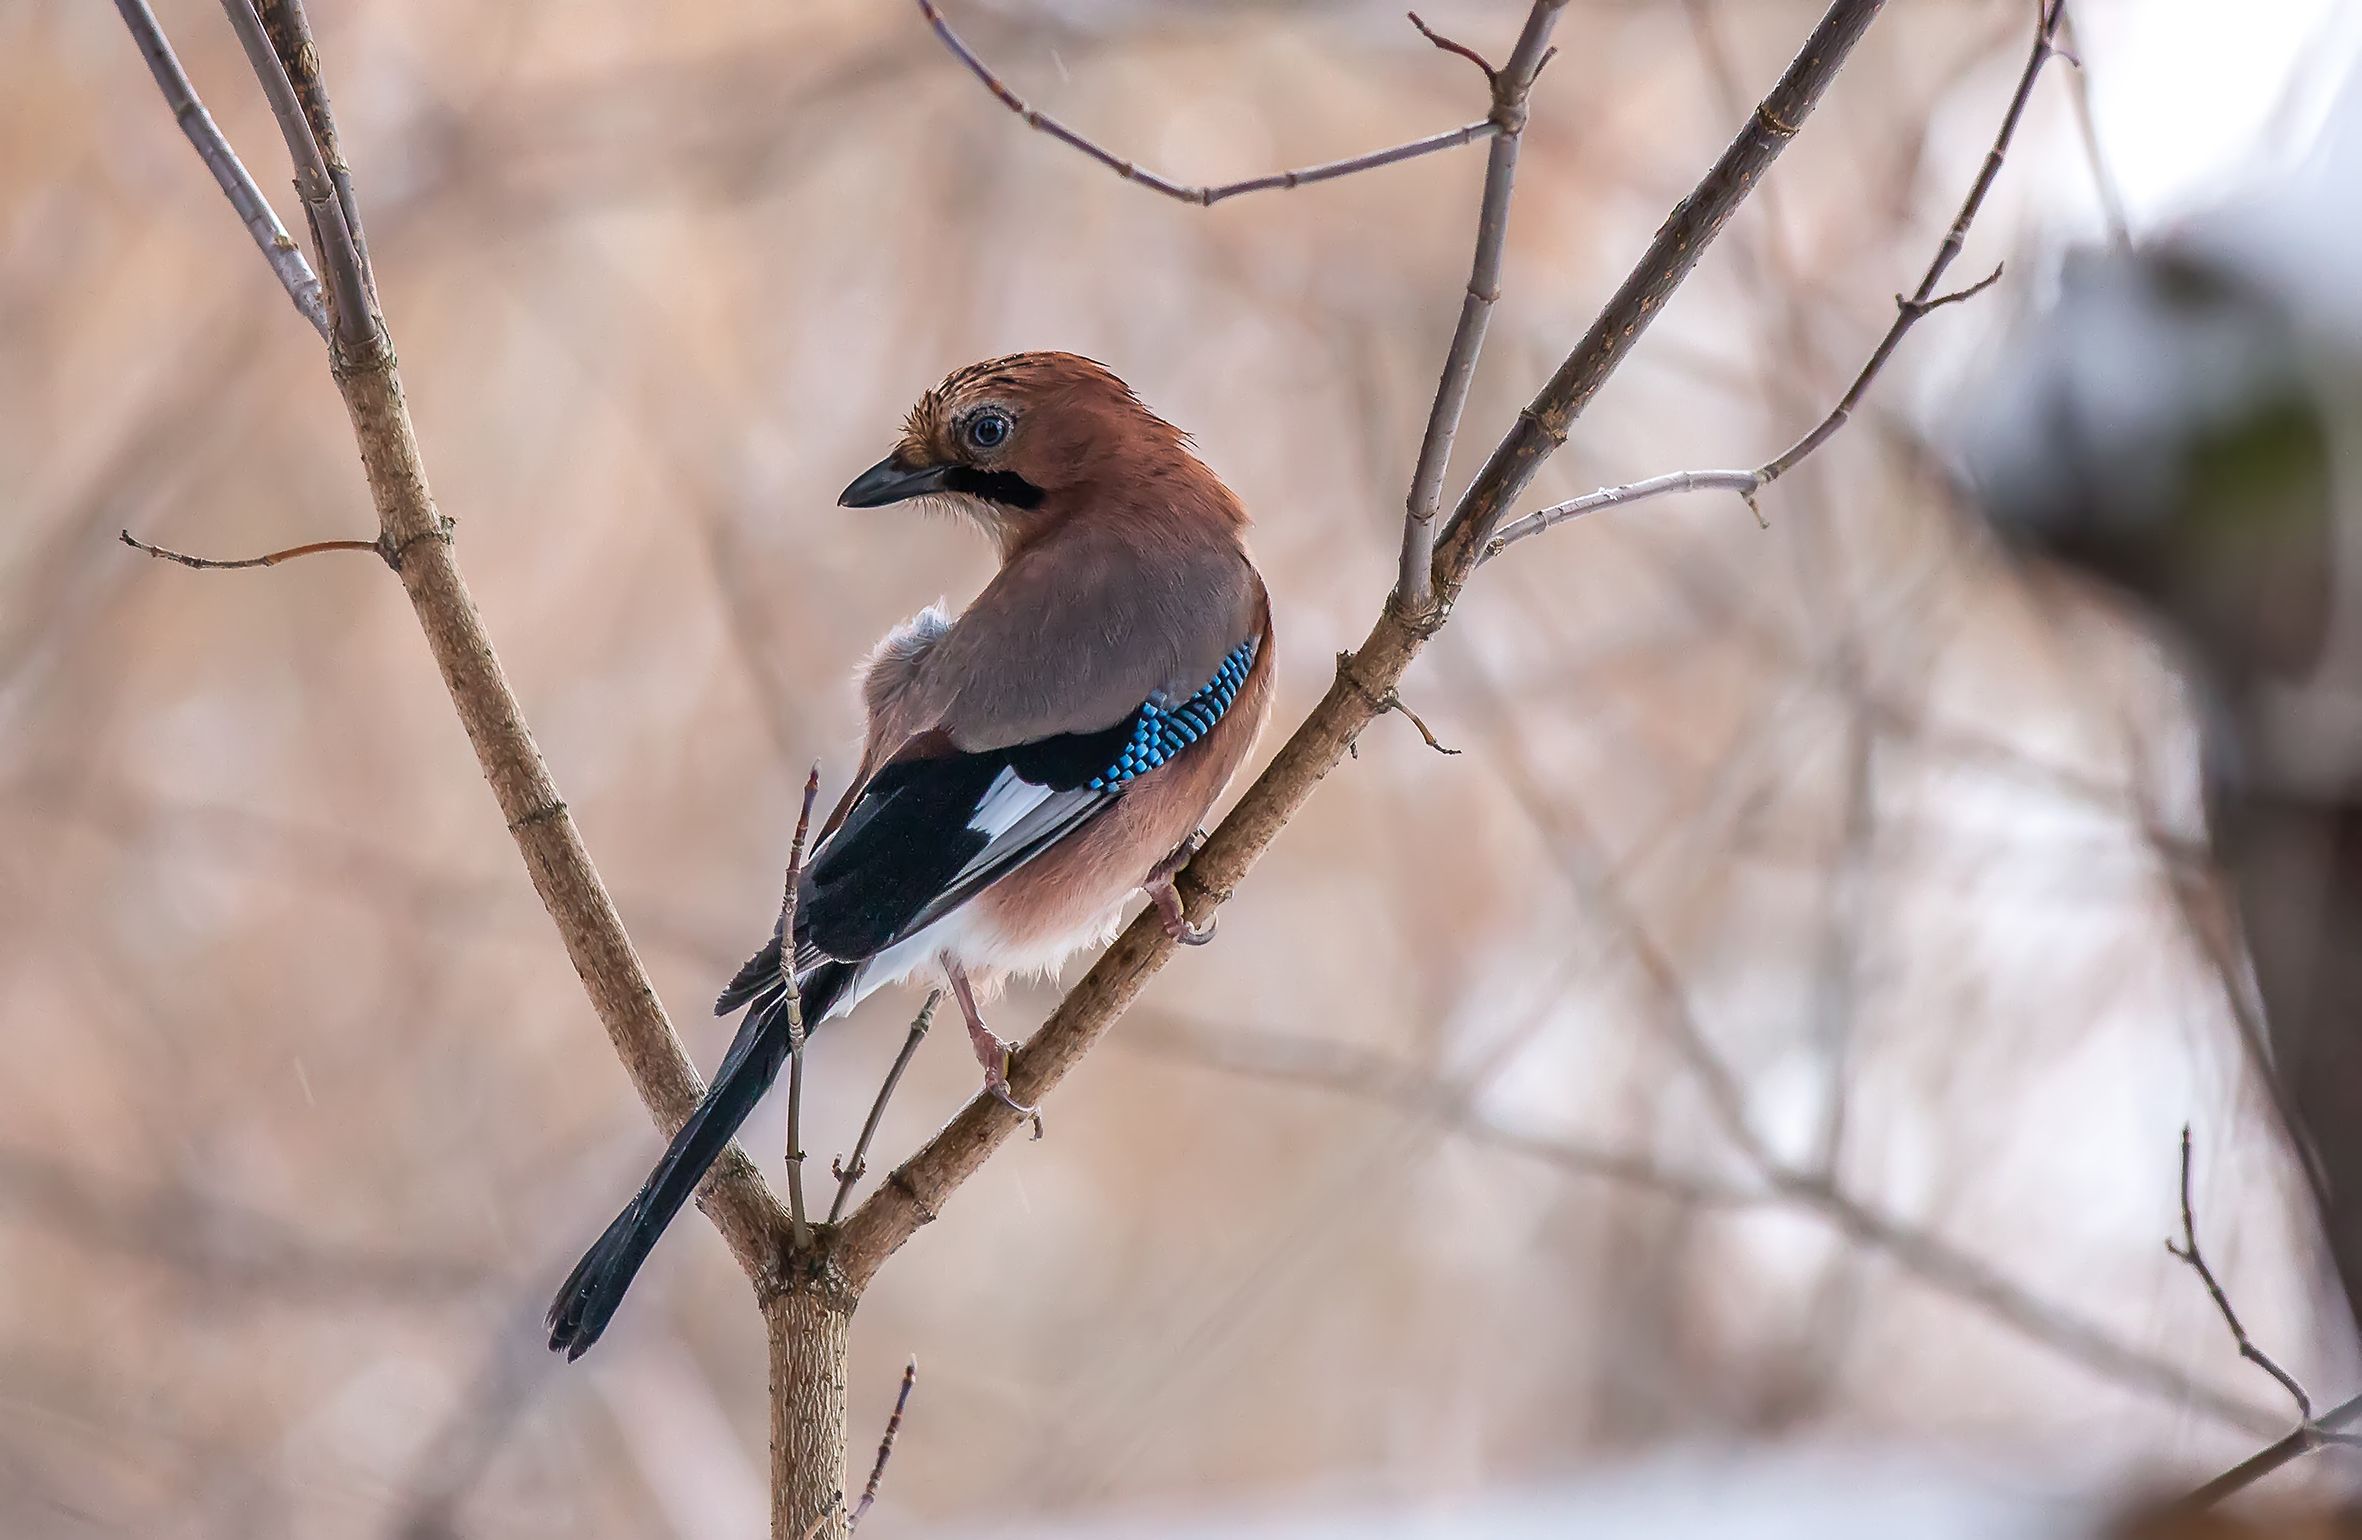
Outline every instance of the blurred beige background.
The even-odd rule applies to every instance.
[[[1454,758],[1382,718],[1193,952],[1050,1104],[1048,1140],[1010,1148],[884,1272],[855,1322],[855,1443],[874,1436],[907,1353],[922,1371],[873,1536],[1371,1503],[1433,1514],[1675,1449],[1829,1448],[2062,1492],[2204,1476],[2282,1429],[2286,1412],[2170,1257],[2177,1129],[2196,1126],[2204,1237],[2255,1335],[2330,1400],[2362,1364],[2175,883],[2196,825],[2183,700],[2151,645],[2103,613],[2059,623],[1996,562],[1925,447],[2066,244],[2107,230],[2066,69],[2053,71],[1959,275],[2010,262],[1999,288],[1919,329],[1862,420],[1764,500],[1768,529],[1720,497],[1646,505],[1551,533],[1489,567],[1407,688]],[[761,1527],[763,1351],[744,1283],[701,1221],[668,1236],[605,1346],[571,1369],[541,1351],[541,1307],[658,1147],[528,888],[393,582],[366,556],[200,575],[125,551],[115,530],[219,556],[374,530],[348,434],[316,349],[186,147],[108,6],[16,0],[0,25],[0,1527],[26,1536],[727,1535]],[[983,581],[988,549],[964,528],[831,504],[947,367],[1023,346],[1081,350],[1121,371],[1247,499],[1278,610],[1284,724],[1305,710],[1391,580],[1402,493],[1467,262],[1479,151],[1198,211],[1124,185],[995,108],[902,4],[319,4],[313,6],[422,440],[469,577],[574,812],[701,1063],[725,1040],[701,1007],[767,926],[802,768],[851,768],[851,667],[888,623]],[[1825,411],[1914,281],[1988,144],[2029,35],[2021,0],[1895,4],[1814,121],[1541,481],[1548,499],[1683,466],[1757,463]],[[970,4],[953,17],[1029,98],[1184,180],[1213,180],[1347,154],[1481,115],[1481,83],[1378,4]],[[1817,10],[1788,0],[1575,0],[1536,98],[1506,277],[1454,491],[1782,64]],[[2099,0],[2075,8],[2104,164],[2139,227],[2302,145],[2356,29],[2324,5],[2226,26],[2198,5]],[[844,1151],[917,997],[883,996],[814,1046],[812,1150]],[[215,7],[158,6],[211,108],[276,197],[286,181],[266,114]],[[1699,1088],[1696,1043],[1721,1057],[1775,1159],[1844,1197],[1772,1197]],[[903,1153],[973,1088],[957,1036],[925,1047],[879,1142]],[[1498,54],[1521,9],[1497,2],[1430,11],[1436,25]],[[1024,989],[998,1012],[1024,1032],[1055,994]],[[747,1142],[776,1171],[780,1117],[767,1108]]]

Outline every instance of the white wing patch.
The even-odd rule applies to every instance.
[[[1024,780],[1013,768],[1004,768],[988,788],[968,822],[968,829],[985,834],[988,842],[997,840],[1038,808],[1053,794],[1050,788]]]
[[[988,787],[969,820],[968,828],[985,836],[986,843],[949,879],[944,892],[964,900],[972,883],[1024,861],[1074,830],[1102,805],[1116,798],[1115,790],[1079,788],[1056,790],[1024,779],[1012,768],[1004,768]],[[922,923],[928,923],[943,911],[930,906]]]

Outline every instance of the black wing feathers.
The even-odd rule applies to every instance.
[[[1056,793],[1080,790],[1119,753],[1133,726],[1128,719],[1102,731],[1064,735],[1008,748],[897,761],[882,767],[869,782],[842,825],[822,846],[807,869],[798,904],[798,944],[846,961],[869,957],[909,935],[921,920],[946,912],[942,901],[957,890],[963,898],[985,884],[960,877],[992,841],[986,832],[969,826],[980,804],[1005,770]],[[777,969],[777,936],[724,993],[716,1010],[736,1009]],[[994,877],[1039,849],[1037,841],[986,863]]]
[[[966,862],[985,847],[987,836],[966,826],[978,804],[1007,761],[1003,754],[908,760],[883,767],[865,789],[843,826],[825,843],[808,870],[807,891],[799,896],[798,936],[829,956],[854,960],[876,954],[897,940],[909,920],[941,893]]]

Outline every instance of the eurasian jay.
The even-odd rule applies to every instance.
[[[1077,950],[1112,936],[1131,893],[1145,889],[1175,940],[1202,943],[1172,886],[1200,822],[1244,760],[1269,710],[1274,653],[1267,595],[1243,543],[1247,517],[1237,498],[1193,455],[1187,436],[1150,412],[1110,370],[1085,358],[1054,352],[1013,355],[957,370],[918,401],[893,452],[853,480],[838,503],[861,509],[921,498],[972,516],[999,545],[1000,569],[961,615],[931,606],[885,636],[859,674],[868,732],[855,779],[820,831],[798,887],[793,958],[803,1018],[811,1026],[844,1014],[871,991],[932,966],[948,977],[991,1092],[1007,1102],[1008,1046],[985,1025],[978,1004],[1011,975],[1051,972]],[[747,1012],[713,1082],[640,1191],[577,1265],[550,1310],[551,1347],[576,1358],[599,1338],[648,1251],[781,1070],[789,1052],[778,926],[718,997],[716,1013]]]

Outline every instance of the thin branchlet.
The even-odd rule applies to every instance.
[[[1492,119],[1502,130],[1489,149],[1468,281],[1425,426],[1406,501],[1394,599],[1413,615],[1427,612],[1433,604],[1433,555],[1443,484],[1494,307],[1499,297],[1511,202],[1531,89],[1550,52],[1549,39],[1565,0],[1544,0],[1531,8],[1507,63],[1497,70],[1474,51],[1437,35],[1413,13],[1411,20],[1432,43],[1473,60],[1483,70],[1493,96]]]
[[[198,95],[145,0],[116,0],[116,5],[169,109],[298,311],[325,341],[329,336],[329,318],[320,280]]]
[[[813,764],[803,790],[785,874],[779,922],[779,977],[785,995],[783,1004],[789,1048],[789,1082],[786,1121],[786,1172],[793,1248],[800,1256],[810,1251],[811,1235],[805,1205],[801,1119],[806,1033],[796,972],[796,915],[811,817],[820,785],[820,766]]]
[[[1029,105],[957,34],[933,0],[916,0],[919,11],[946,48],[1003,106],[1032,129],[1074,149],[1127,180],[1182,203],[1205,207],[1250,192],[1290,189],[1369,171],[1488,138],[1502,132],[1501,125],[1490,117],[1420,138],[1344,159],[1219,184],[1194,185],[1177,182],[1108,149],[1054,117]],[[1552,10],[1566,0],[1550,0]]]
[[[1546,507],[1509,522],[1486,542],[1478,563],[1492,559],[1509,546],[1586,515],[1679,492],[1708,489],[1733,491],[1754,511],[1756,495],[1822,448],[1849,422],[1911,328],[1933,311],[1971,299],[1993,286],[2004,274],[2000,264],[1978,282],[1941,294],[1937,287],[1960,251],[2001,170],[2043,68],[2052,57],[2063,56],[2056,41],[2066,16],[2065,0],[2044,0],[2038,11],[2035,38],[1994,137],[1967,194],[1912,294],[1895,296],[1896,316],[1838,401],[1812,428],[1777,456],[1752,469],[1684,470],[1604,489]]]
[[[861,1496],[848,1517],[847,1530],[856,1530],[875,1502],[915,1385],[916,1360],[914,1355],[906,1363],[895,1402],[884,1429],[873,1465]]]

